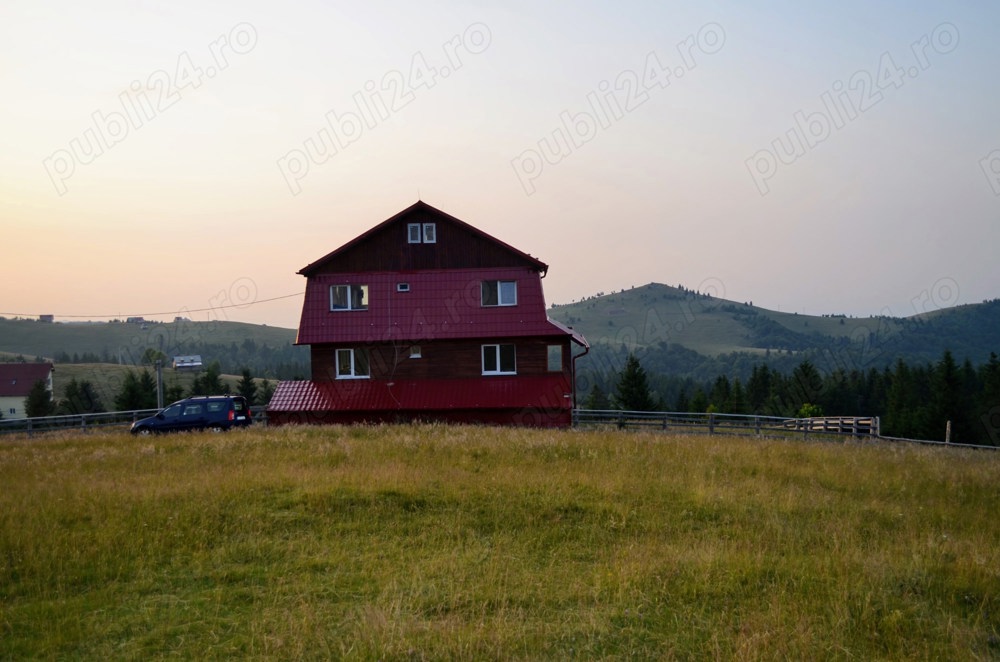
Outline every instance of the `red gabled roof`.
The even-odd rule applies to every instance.
[[[296,344],[389,342],[403,340],[434,340],[472,338],[505,338],[535,336],[572,336],[577,343],[586,346],[586,342],[580,335],[548,318],[540,280],[537,273],[528,268],[503,267],[490,269],[461,269],[396,273],[324,274],[311,277],[307,285]],[[329,302],[330,285],[363,284],[368,286],[369,298],[368,310],[331,312]],[[517,282],[517,306],[481,306],[481,284],[483,280],[513,280]],[[398,283],[406,283],[410,288],[405,293],[397,290]]]
[[[373,235],[380,232],[388,226],[400,221],[405,217],[417,212],[429,213],[437,217],[442,221],[461,227],[471,234],[478,236],[517,256],[536,270],[543,273],[547,271],[548,267],[545,263],[524,252],[519,250],[465,222],[442,211],[422,201],[419,201],[391,217],[319,259],[300,269],[298,273],[302,275],[309,276],[337,257],[369,239]]]
[[[46,381],[54,366],[50,363],[0,363],[0,397],[26,397],[30,392],[36,381]]]
[[[268,412],[373,411],[403,411],[407,412],[488,409],[540,408],[553,409],[567,409],[572,407],[571,389],[568,379],[561,375],[547,376],[501,376],[476,379],[399,380],[390,381],[362,379],[323,382],[311,381],[283,381],[279,383],[267,407]]]

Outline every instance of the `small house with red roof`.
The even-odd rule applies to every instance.
[[[26,418],[25,407],[25,401],[35,384],[40,381],[44,383],[51,395],[53,388],[53,363],[0,363],[0,411],[3,419],[9,420]]]
[[[308,279],[296,343],[311,347],[311,380],[279,382],[267,409],[269,422],[277,424],[435,421],[559,427],[571,425],[576,360],[590,349],[582,335],[548,317],[541,282],[549,267],[545,263],[436,208],[419,201],[297,272]]]

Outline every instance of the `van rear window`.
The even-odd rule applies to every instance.
[[[207,408],[209,412],[219,412],[224,410],[226,403],[221,401],[211,402],[211,401],[207,403]]]

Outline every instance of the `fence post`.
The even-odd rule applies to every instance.
[[[27,434],[30,439],[33,435],[33,423],[31,418],[27,418]]]
[[[755,432],[756,436],[760,437],[760,418],[757,414],[754,417]]]
[[[709,412],[709,418],[708,422],[709,426],[709,433],[710,435],[714,434],[714,428],[715,420],[714,413]]]

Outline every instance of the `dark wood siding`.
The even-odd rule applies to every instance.
[[[485,340],[435,341],[420,342],[421,358],[410,358],[410,348],[413,343],[366,345],[369,354],[372,379],[439,379],[490,378],[482,374],[482,345],[487,344],[502,344],[513,343],[516,347],[516,367],[518,375],[547,375],[556,374],[548,371],[548,346],[556,344],[562,346],[563,375],[570,376],[570,342],[568,338],[555,337],[551,338],[528,338]],[[332,380],[336,378],[336,349],[341,345],[311,345],[312,379],[318,381]]]
[[[374,233],[358,244],[346,249],[328,262],[319,266],[309,275],[372,271],[376,272],[476,268],[534,266],[517,253],[487,237],[479,235],[428,210],[416,210],[406,216]],[[408,243],[407,228],[409,223],[436,223],[436,243]]]

